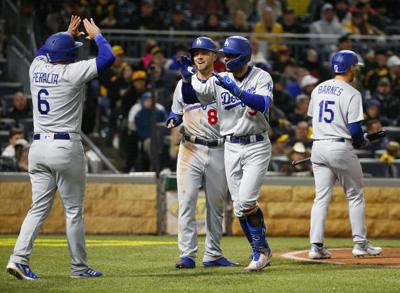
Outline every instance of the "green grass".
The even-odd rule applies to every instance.
[[[201,261],[204,245],[204,238],[200,238],[197,268],[190,270],[178,270],[173,267],[179,256],[176,244],[137,246],[91,246],[87,247],[90,266],[103,272],[105,277],[94,279],[69,279],[69,257],[67,247],[58,247],[36,246],[31,257],[31,268],[43,278],[32,282],[18,280],[7,274],[5,268],[13,246],[0,246],[0,292],[161,292],[285,292],[395,292],[400,290],[400,273],[398,269],[375,266],[318,264],[297,262],[274,257],[270,267],[259,273],[247,273],[242,270],[247,263],[250,251],[244,237],[223,237],[223,248],[226,257],[241,263],[242,267],[230,268],[202,268]],[[283,251],[308,248],[308,238],[269,238],[270,244],[276,254]],[[87,236],[88,244],[95,240],[152,241],[176,242],[176,237],[138,236]],[[351,247],[351,239],[327,239],[326,243],[327,247]],[[372,244],[386,247],[400,247],[400,240],[391,240],[377,239]],[[53,239],[65,239],[65,236],[40,236],[40,240]],[[0,241],[5,238],[15,238],[15,235],[1,235]]]

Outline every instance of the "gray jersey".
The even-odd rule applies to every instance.
[[[362,98],[360,92],[344,81],[331,79],[322,83],[315,88],[312,93],[308,111],[308,115],[312,117],[313,131],[313,139],[342,138],[351,139],[351,136],[347,126],[350,123],[358,122],[364,120],[363,115]]]
[[[182,80],[180,80],[176,86],[173,98],[172,112],[176,114],[183,115],[183,125],[185,134],[192,136],[201,137],[207,139],[217,139],[221,138],[219,126],[219,120],[216,101],[212,101],[210,104],[204,105],[199,103],[193,104],[186,104],[183,102],[182,91]]]
[[[33,107],[34,129],[34,133],[47,132],[58,132],[77,133],[81,131],[82,111],[85,89],[84,84],[97,76],[97,66],[94,58],[92,59],[69,64],[53,64],[48,62],[46,56],[39,56],[35,58],[30,67],[29,73],[31,82],[31,91]]]
[[[268,121],[266,115],[247,106],[239,99],[231,94],[229,91],[215,84],[216,79],[214,76],[203,82],[194,76],[192,79],[192,85],[200,102],[205,105],[210,103],[216,101],[219,116],[221,121],[220,130],[222,136],[232,135],[237,136],[242,136],[254,134],[259,134],[265,132],[269,127]],[[255,67],[250,67],[249,71],[242,80],[234,78],[233,74],[229,72],[220,73],[222,76],[227,75],[243,90],[252,93],[272,97],[273,95],[272,90],[273,84],[271,76],[263,70]]]

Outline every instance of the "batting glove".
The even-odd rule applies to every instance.
[[[217,73],[212,73],[217,79],[218,80],[214,82],[218,85],[229,91],[230,93],[238,98],[240,98],[241,94],[242,94],[242,90],[238,87],[234,81],[227,76],[226,75],[223,77]]]
[[[190,58],[186,56],[181,56],[177,61],[177,62],[179,66],[180,73],[184,82],[190,82],[191,77],[195,72],[196,74],[196,70],[193,66],[192,62]]]

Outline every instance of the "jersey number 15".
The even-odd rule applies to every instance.
[[[43,115],[47,115],[50,110],[50,106],[48,101],[44,99],[42,99],[42,95],[46,96],[46,98],[49,94],[47,90],[45,89],[40,89],[40,91],[38,93],[38,111]]]
[[[332,108],[329,107],[335,105],[335,101],[327,100],[322,100],[319,104],[319,115],[318,122],[322,122],[323,121],[327,123],[331,123],[333,121],[334,117],[334,112]]]

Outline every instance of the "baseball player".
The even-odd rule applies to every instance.
[[[368,143],[361,127],[363,119],[362,96],[350,83],[354,80],[357,65],[361,65],[354,51],[343,50],[335,53],[332,59],[332,68],[335,75],[333,79],[328,80],[320,84],[313,90],[308,111],[308,115],[312,117],[313,131],[313,143],[311,160],[315,181],[315,198],[311,213],[311,222],[310,237],[311,249],[308,256],[312,259],[322,259],[331,257],[331,253],[324,248],[324,228],[326,220],[328,206],[332,195],[332,189],[337,179],[342,186],[349,204],[349,216],[352,229],[352,234],[354,245],[352,252],[354,256],[378,255],[382,252],[381,248],[370,245],[366,238],[365,215],[365,206],[363,192],[362,170],[357,155],[353,152],[354,148],[358,148]]]
[[[238,36],[233,36],[226,39],[222,49],[228,72],[215,74],[206,81],[199,80],[195,75],[191,79],[191,83],[183,83],[182,89],[192,94],[184,96],[184,103],[199,101],[204,105],[215,102],[218,112],[218,116],[220,123],[220,134],[226,138],[224,156],[226,173],[229,189],[233,202],[235,215],[239,218],[241,226],[253,250],[250,264],[246,267],[246,271],[260,271],[269,264],[272,254],[271,250],[266,239],[266,231],[263,214],[257,203],[262,182],[267,170],[271,155],[271,145],[266,132],[269,127],[267,116],[269,108],[272,103],[272,89],[273,85],[271,77],[268,73],[258,68],[247,65],[251,57],[251,49],[249,41],[245,38]],[[189,78],[191,74],[189,63],[181,67],[181,73],[184,78]]]
[[[12,255],[7,266],[7,271],[19,279],[34,280],[40,278],[29,268],[29,258],[33,248],[33,244],[43,223],[49,214],[57,188],[60,193],[64,208],[66,223],[66,231],[71,261],[70,277],[75,278],[84,278],[99,277],[103,274],[88,267],[86,253],[82,203],[85,189],[85,157],[80,135],[85,83],[96,77],[113,63],[115,58],[109,44],[93,21],[84,18],[83,23],[90,40],[95,40],[98,48],[98,57],[85,61],[75,62],[78,48],[84,44],[80,42],[75,42],[73,37],[85,34],[77,30],[82,20],[77,16],[72,16],[68,31],[54,34],[50,36],[36,54],[29,71],[33,106],[34,131],[33,142],[30,148],[29,157],[29,174],[32,185],[32,205],[23,223]]]
[[[183,122],[183,138],[180,144],[177,165],[177,183],[179,207],[178,220],[178,240],[181,253],[180,259],[176,266],[178,268],[194,268],[196,253],[198,248],[195,213],[199,189],[203,186],[206,198],[206,228],[205,251],[202,264],[207,267],[216,266],[234,266],[238,264],[226,259],[223,255],[220,245],[223,229],[223,213],[225,200],[228,195],[228,190],[225,173],[224,160],[224,141],[219,132],[219,120],[216,103],[214,101],[204,106],[199,103],[193,104],[184,104],[182,94],[182,80],[179,80],[174,93],[172,110],[167,121],[167,128],[174,128]],[[197,71],[196,78],[200,80],[206,80],[212,75],[214,63],[217,59],[217,47],[213,40],[207,37],[198,37],[193,41],[190,53]]]

